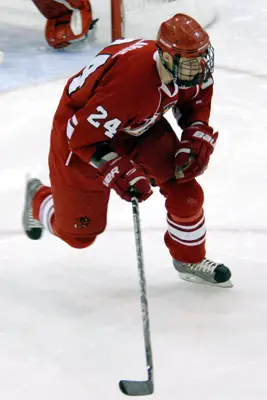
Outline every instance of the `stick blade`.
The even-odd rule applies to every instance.
[[[143,381],[137,381],[121,380],[119,383],[120,390],[126,395],[131,396],[142,396],[151,395],[154,391],[154,386],[152,381],[151,380]]]

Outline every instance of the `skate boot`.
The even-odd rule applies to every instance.
[[[211,286],[218,287],[229,288],[233,286],[233,285],[230,279],[231,277],[231,272],[228,267],[221,263],[217,263],[205,258],[204,260],[198,263],[183,263],[173,259],[173,264],[175,268],[178,272],[180,278],[186,281],[194,283],[199,283]]]
[[[22,220],[24,230],[26,234],[30,239],[35,240],[39,240],[42,234],[43,228],[41,223],[33,218],[32,207],[32,199],[39,189],[43,186],[40,180],[35,178],[31,179],[27,181],[25,197],[25,201],[23,213],[23,222]]]

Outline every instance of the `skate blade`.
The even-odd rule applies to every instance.
[[[195,275],[184,273],[178,273],[180,278],[181,279],[187,282],[192,283],[200,284],[213,287],[224,288],[232,288],[233,286],[233,284],[231,280],[229,279],[228,281],[220,283],[210,282],[203,279]]]

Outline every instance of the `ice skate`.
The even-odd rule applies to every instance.
[[[25,197],[25,201],[23,213],[23,227],[26,234],[30,239],[35,240],[39,240],[42,234],[43,228],[41,223],[33,218],[32,207],[32,200],[35,195],[42,185],[41,181],[35,178],[27,180]]]
[[[231,277],[231,272],[228,267],[221,263],[217,263],[205,258],[202,262],[193,264],[180,262],[176,260],[173,260],[173,264],[175,268],[178,272],[180,278],[186,281],[194,283],[198,283],[216,287],[229,288],[234,287],[230,279]]]

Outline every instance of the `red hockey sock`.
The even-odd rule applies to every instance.
[[[32,201],[33,213],[33,217],[37,220],[41,222],[44,226],[47,229],[52,233],[54,233],[53,229],[54,211],[54,206],[51,188],[46,186],[42,186],[38,192],[35,195]]]
[[[164,236],[165,243],[169,250],[172,257],[179,261],[189,263],[197,263],[203,260],[205,256],[205,238],[206,234],[205,221],[203,210],[202,208],[199,213],[191,217],[184,218],[176,217],[168,213],[167,217],[168,229]]]

